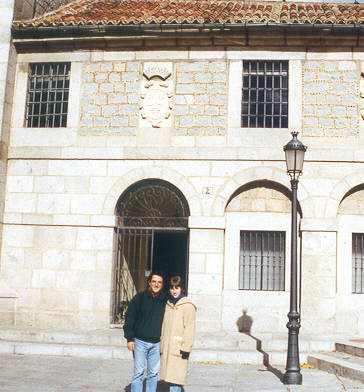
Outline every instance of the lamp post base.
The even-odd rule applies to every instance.
[[[302,374],[298,372],[286,372],[283,377],[283,384],[288,385],[301,385],[302,383]]]

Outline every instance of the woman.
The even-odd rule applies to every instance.
[[[195,322],[196,306],[185,296],[181,276],[173,276],[169,282],[169,298],[167,302],[162,326],[161,347],[161,365],[160,378],[170,384],[169,392],[182,392],[181,386],[185,384],[189,354],[191,350],[193,342],[195,329]]]

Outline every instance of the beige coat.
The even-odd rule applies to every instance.
[[[169,301],[167,301],[162,328],[161,345],[161,362],[160,379],[170,383],[181,385],[185,384],[187,370],[188,360],[182,358],[179,350],[191,352],[194,338],[195,326],[195,321],[196,307],[186,296],[179,300],[175,306]]]

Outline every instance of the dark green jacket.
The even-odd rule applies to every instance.
[[[124,335],[128,342],[132,341],[136,338],[151,343],[156,343],[160,341],[161,331],[166,301],[165,293],[161,292],[157,298],[153,298],[147,288],[146,290],[135,295],[129,304],[125,319],[124,330]]]

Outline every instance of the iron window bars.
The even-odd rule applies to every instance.
[[[260,290],[283,291],[285,286],[285,232],[277,231],[240,231],[240,248],[239,289],[246,290]]]
[[[288,128],[288,61],[264,61],[250,60],[248,61],[243,61],[243,76],[242,123],[242,127],[259,128]]]
[[[26,123],[27,127],[67,127],[67,119],[69,92],[69,86],[70,62],[59,63],[32,63],[29,65],[28,88],[26,112]]]
[[[364,233],[353,233],[352,236],[352,293],[357,293],[359,294],[364,293]]]

